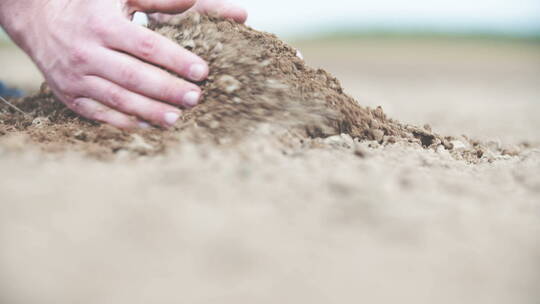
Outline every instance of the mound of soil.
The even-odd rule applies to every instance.
[[[201,104],[192,109],[184,111],[184,116],[175,128],[168,130],[156,129],[134,133],[128,133],[80,118],[57,101],[45,84],[38,95],[11,101],[14,106],[26,113],[24,115],[11,106],[0,102],[0,137],[16,134],[24,134],[47,151],[79,150],[92,155],[103,158],[124,150],[142,154],[160,154],[183,139],[231,144],[238,143],[262,126],[286,130],[296,136],[304,138],[323,138],[335,135],[346,134],[358,140],[373,140],[382,144],[406,141],[420,145],[426,148],[454,150],[454,138],[438,136],[429,127],[419,128],[402,124],[387,117],[381,108],[372,109],[363,107],[351,97],[345,94],[338,80],[324,70],[310,68],[298,55],[298,51],[273,35],[257,31],[231,21],[197,14],[191,14],[165,23],[150,24],[151,28],[197,54],[209,62],[211,73],[208,79],[201,84],[204,95]],[[467,140],[466,148],[460,150],[460,154],[471,162],[484,156],[484,148]]]

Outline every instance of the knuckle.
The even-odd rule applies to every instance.
[[[71,98],[66,101],[66,104],[76,111],[82,111],[82,109],[84,109],[86,104],[85,100],[81,99],[71,99]]]
[[[87,114],[86,115],[88,118],[99,121],[105,121],[107,118],[107,112],[110,111],[105,108],[99,107],[93,107],[85,110]]]
[[[138,50],[140,54],[141,57],[146,60],[152,59],[156,50],[158,41],[156,35],[154,34],[145,34],[138,42]]]
[[[68,99],[65,103],[71,110],[88,119],[99,121],[103,121],[106,115],[106,108],[98,106],[92,101],[88,99],[84,98],[74,98],[72,99]]]
[[[128,66],[127,66],[120,69],[120,73],[121,81],[126,84],[129,88],[135,88],[139,86],[141,82],[140,81],[137,75],[137,72],[132,67]]]
[[[59,79],[59,81],[55,81],[57,89],[61,94],[66,95],[70,95],[74,94],[77,90],[77,83],[74,76],[70,75],[68,77],[67,73],[62,79]]]
[[[90,53],[85,49],[81,47],[74,47],[69,50],[68,54],[68,58],[69,64],[73,67],[79,66],[83,65],[83,66],[88,64],[90,56]]]
[[[77,99],[72,99],[68,100],[66,104],[70,109],[79,114],[89,119],[97,119],[96,110],[95,108],[91,107],[88,100],[79,98]]]
[[[108,105],[113,108],[122,108],[125,104],[125,95],[121,90],[112,88],[108,92]]]
[[[87,85],[86,75],[79,70],[75,69],[70,69],[69,66],[64,65],[60,68],[49,70],[46,74],[46,79],[55,93],[59,93],[63,95],[73,95],[81,92]]]
[[[104,19],[99,17],[100,16],[96,16],[94,17],[90,17],[88,21],[88,26],[91,33],[101,38],[106,37],[111,34],[113,28],[115,27],[111,25],[111,23]]]
[[[80,87],[83,81],[83,75],[74,71],[70,71],[65,74],[65,78],[64,80],[66,84],[68,92],[69,91],[74,91],[80,89]]]

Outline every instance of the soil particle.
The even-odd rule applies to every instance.
[[[211,72],[207,80],[199,84],[203,90],[203,101],[192,109],[186,109],[180,123],[171,130],[153,129],[132,134],[80,118],[55,99],[47,85],[43,85],[40,94],[11,102],[28,115],[23,115],[0,103],[0,136],[15,132],[22,133],[31,142],[39,145],[45,151],[77,150],[99,158],[108,158],[121,151],[131,152],[135,155],[153,155],[163,153],[172,145],[177,145],[183,140],[212,142],[219,145],[233,145],[241,142],[262,127],[286,131],[305,140],[345,135],[356,140],[371,140],[383,145],[403,141],[419,144],[425,148],[436,149],[441,144],[448,150],[453,150],[469,161],[477,161],[480,157],[477,148],[468,148],[469,144],[459,144],[448,137],[442,137],[432,132],[429,125],[420,128],[402,124],[387,117],[381,108],[372,109],[361,106],[356,100],[345,94],[340,82],[326,71],[307,66],[296,50],[271,34],[260,32],[228,20],[194,14],[190,14],[164,23],[151,24],[150,28],[174,41],[205,59],[209,63]]]
[[[367,135],[370,140],[374,140],[378,142],[382,141],[384,137],[384,131],[383,131],[379,129],[370,129],[368,130],[367,131]]]
[[[520,153],[520,148],[514,145],[506,147],[502,150],[502,155],[511,156],[518,156]]]

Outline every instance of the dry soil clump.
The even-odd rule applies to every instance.
[[[0,104],[0,137],[23,134],[48,151],[77,150],[99,157],[108,157],[120,151],[129,151],[141,154],[158,154],[166,151],[167,147],[183,140],[208,141],[219,144],[232,144],[240,142],[263,127],[271,130],[285,130],[296,137],[308,140],[344,134],[358,140],[371,140],[383,144],[405,141],[428,148],[445,149],[470,161],[474,161],[485,156],[485,148],[467,139],[457,141],[450,137],[442,137],[432,132],[428,126],[421,128],[405,125],[387,118],[381,108],[372,109],[363,107],[356,101],[345,93],[338,80],[324,70],[310,68],[298,55],[298,51],[273,35],[257,31],[232,21],[195,14],[191,14],[165,23],[150,24],[151,28],[197,54],[209,62],[211,73],[208,79],[201,84],[204,94],[202,103],[194,108],[185,111],[181,122],[172,130],[155,130],[128,133],[82,119],[71,112],[55,99],[45,85],[39,94],[11,102],[27,114],[23,115],[9,106]]]

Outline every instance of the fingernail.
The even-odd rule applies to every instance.
[[[151,125],[148,123],[144,122],[140,121],[142,122],[138,122],[138,124],[139,128],[143,129],[147,129],[151,128]]]
[[[173,125],[176,123],[180,116],[178,113],[172,112],[167,112],[169,113],[165,113],[164,118],[166,123],[172,126]]]
[[[206,68],[204,65],[200,64],[195,64],[190,67],[189,76],[189,78],[196,81],[200,81],[203,80],[206,75]]]
[[[198,104],[200,97],[201,94],[199,92],[195,91],[190,91],[184,95],[184,103],[189,106],[194,106]]]

